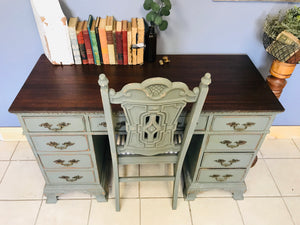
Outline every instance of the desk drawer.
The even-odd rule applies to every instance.
[[[76,116],[66,117],[63,116],[59,117],[23,117],[24,122],[29,132],[68,132],[72,131],[81,132],[85,131],[84,118],[81,116]]]
[[[258,145],[260,142],[262,135],[258,134],[239,135],[235,135],[234,134],[230,135],[209,135],[208,140],[207,146],[206,147],[206,151],[253,151],[257,149]]]
[[[254,154],[248,153],[204,153],[203,159],[201,165],[202,168],[247,168],[250,163],[252,159]]]
[[[89,117],[90,124],[91,128],[91,131],[100,132],[107,132],[107,125],[104,116],[92,116],[94,117]],[[124,131],[126,130],[125,117],[123,116],[118,116],[114,117],[115,124],[114,125],[116,130],[119,131]]]
[[[211,130],[216,131],[233,131],[237,132],[252,131],[262,131],[266,129],[269,122],[271,118],[270,116],[215,116],[213,119],[212,123]]]
[[[64,170],[66,171],[46,171],[46,175],[48,179],[48,181],[52,184],[66,184],[70,185],[75,184],[86,184],[95,183],[96,181],[95,176],[93,171],[77,171],[79,170],[73,171],[68,171]]]
[[[68,136],[64,135],[60,136],[51,136],[47,135],[49,136],[31,136],[31,138],[36,149],[39,152],[47,151],[52,152],[62,152],[81,151],[87,151],[89,150],[87,138],[85,135]]]
[[[246,169],[200,169],[198,175],[197,180],[198,182],[213,183],[220,183],[237,182],[241,182],[243,179],[246,172]]]
[[[63,154],[55,155],[46,155],[42,154],[44,155],[38,155],[41,160],[42,164],[45,169],[73,169],[77,168],[81,169],[86,168],[84,169],[92,168],[93,166],[91,156],[87,154],[83,155],[67,155]]]

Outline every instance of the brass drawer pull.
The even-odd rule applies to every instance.
[[[238,132],[246,130],[248,127],[255,125],[255,123],[253,122],[249,122],[242,124],[234,122],[230,122],[230,123],[225,124],[231,127],[234,127],[232,128],[236,131],[240,131]]]
[[[62,150],[66,149],[70,146],[74,145],[76,143],[73,143],[69,141],[70,142],[64,142],[62,145],[64,146],[59,146],[59,143],[55,142],[50,142],[46,144],[57,149]]]
[[[117,130],[122,129],[120,128],[126,125],[125,121],[121,121],[123,122],[117,122],[115,128]]]
[[[223,175],[221,178],[220,175],[214,174],[209,177],[214,178],[215,178],[215,180],[219,182],[223,182],[228,181],[226,180],[234,175],[229,174]]]
[[[61,176],[58,178],[63,179],[64,179],[68,182],[73,182],[78,180],[79,179],[83,178],[83,176],[76,175],[78,176],[74,176],[71,178],[68,176]]]
[[[68,161],[68,163],[65,163],[65,160],[58,159],[58,160],[53,161],[54,163],[59,164],[66,167],[72,166],[72,165],[77,163],[81,160],[77,160],[73,159]]]
[[[126,121],[124,121],[116,123],[115,130],[119,130],[121,127],[126,125],[125,122]],[[100,126],[107,127],[107,123],[106,122],[103,122],[99,123]]]
[[[107,127],[107,123],[106,122],[103,122],[99,123],[100,126]]]
[[[220,142],[221,144],[225,144],[227,147],[232,148],[236,148],[240,146],[241,145],[243,145],[247,143],[247,141],[241,140],[234,142],[236,144],[232,144],[232,142],[228,140],[225,140]]]
[[[52,128],[53,125],[48,123],[43,123],[38,126],[42,127],[47,128],[52,131],[56,131],[54,132],[62,130],[63,128],[68,126],[71,124],[69,123],[61,122],[63,123],[60,123],[56,125],[58,128]]]
[[[223,166],[226,167],[230,166],[234,163],[238,162],[241,160],[235,159],[230,160],[227,164],[226,161],[227,160],[221,159],[217,159],[219,160],[215,160],[215,162],[219,163]]]

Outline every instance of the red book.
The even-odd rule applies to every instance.
[[[122,65],[123,63],[123,49],[122,32],[122,23],[121,21],[117,21],[116,25],[116,29],[115,33],[116,37],[116,43],[117,57],[117,61],[119,65]]]
[[[88,22],[86,21],[84,21],[83,28],[83,35],[86,51],[88,60],[88,64],[94,64],[94,60],[93,53],[90,40],[89,34],[87,26]]]
[[[82,31],[84,23],[83,21],[79,21],[76,28],[77,42],[78,40],[79,49],[82,62],[82,64],[88,64],[88,62],[85,46],[83,35],[83,31]]]
[[[128,52],[127,31],[128,27],[127,29],[127,20],[123,20],[122,23],[122,35],[123,51],[123,63],[124,65],[128,65]]]

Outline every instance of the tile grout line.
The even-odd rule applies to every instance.
[[[265,159],[263,157],[263,160],[267,168],[267,169],[269,172],[275,185],[276,185],[276,187],[280,195],[281,198],[283,196],[281,190],[280,190],[276,181],[267,163]]]
[[[90,203],[88,216],[87,221],[87,225],[89,225],[90,221],[91,212],[92,206],[92,199],[90,199]]]
[[[191,225],[194,225],[193,220],[191,208],[190,201],[188,201],[189,211],[191,221]]]
[[[293,137],[292,139],[291,137],[292,141],[296,147],[299,152],[300,150]]]
[[[43,198],[40,203],[40,204],[35,220],[34,225],[36,225],[38,220],[39,214],[41,210],[43,202]]]
[[[9,162],[0,180],[0,184],[2,184],[2,182],[6,174],[11,163],[11,160],[20,142],[19,140],[15,147],[13,151],[13,152],[8,160],[4,160],[6,161],[10,161]]]
[[[292,221],[294,225],[296,225],[296,224],[291,212],[290,211],[284,198],[282,196],[282,201],[283,201],[286,208],[290,216],[291,220]]]
[[[271,171],[266,161],[264,160],[266,159],[263,159],[271,176],[276,186],[276,187],[278,190],[280,194],[281,199],[284,203],[285,207],[288,212],[292,222],[293,222],[294,225],[295,225],[293,216],[292,215],[285,201],[284,200],[283,194],[282,193],[278,186],[278,185],[272,173],[271,172]]]
[[[20,144],[20,141],[18,141],[17,145],[16,145],[12,154],[9,160],[11,161],[13,157],[14,153],[15,155],[16,150]]]
[[[235,200],[238,210],[242,220],[243,224],[244,225],[245,225],[245,223],[244,218],[239,205],[237,200]]]

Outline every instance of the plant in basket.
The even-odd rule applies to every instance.
[[[283,88],[287,84],[285,79],[290,77],[294,70],[296,65],[300,63],[300,7],[295,7],[285,10],[281,10],[276,14],[268,15],[265,21],[264,27],[263,42],[264,47],[266,50],[274,59],[270,69],[271,76],[266,79],[275,95],[279,98]]]

